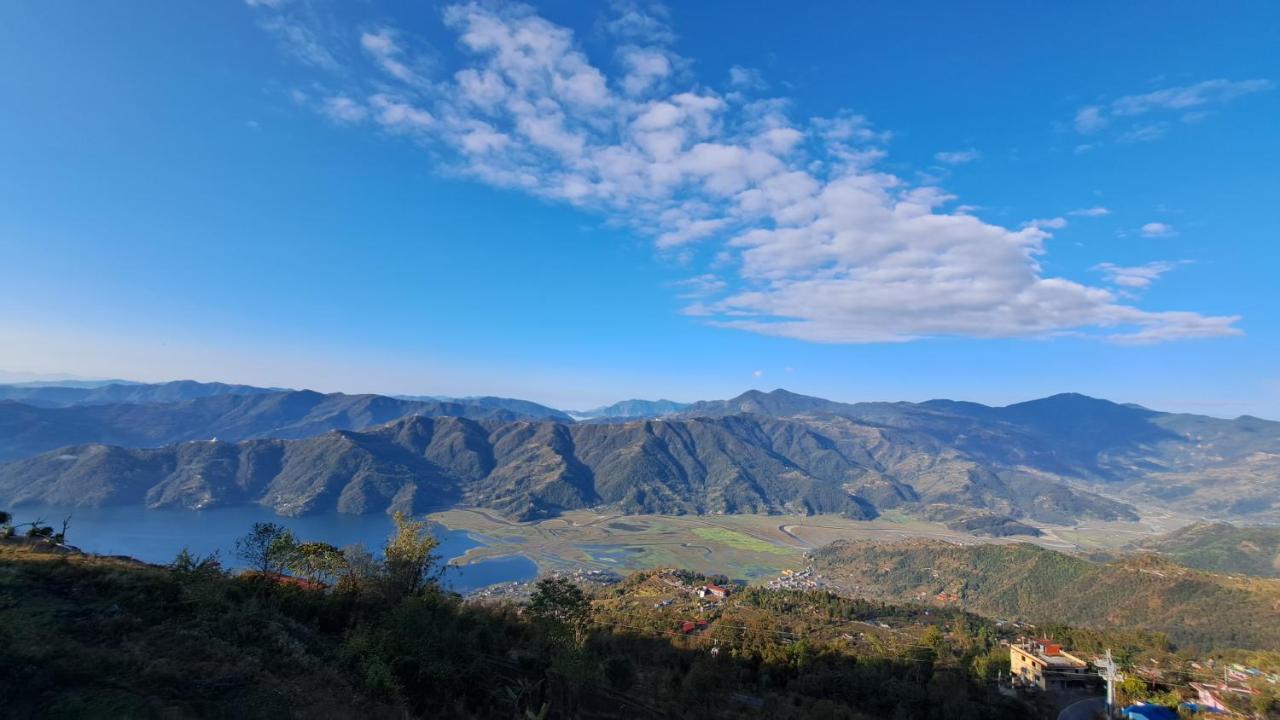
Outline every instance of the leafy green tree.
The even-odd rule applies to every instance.
[[[438,545],[438,540],[431,534],[428,521],[414,521],[404,513],[396,512],[393,517],[395,529],[384,547],[383,559],[384,577],[387,587],[395,597],[405,597],[414,595],[436,582],[442,569],[439,563],[440,558],[432,552]]]
[[[330,583],[345,571],[347,564],[343,551],[328,543],[320,542],[305,542],[297,545],[288,559],[287,567],[291,572],[302,576],[313,582]]]
[[[591,601],[579,587],[567,578],[555,577],[538,580],[527,607],[527,614],[536,621],[558,626],[572,632],[576,642],[581,643],[592,616]]]
[[[250,532],[235,541],[236,555],[252,570],[265,574],[281,574],[291,560],[297,545],[296,539],[292,532],[277,523],[253,523]]]

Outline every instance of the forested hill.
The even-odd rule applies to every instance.
[[[1186,566],[1215,572],[1236,573],[1266,577],[1280,577],[1280,527],[1272,526],[1244,527],[1222,522],[1202,522],[1186,526],[1165,535],[1142,540],[1135,544],[1136,549],[1156,552]]]
[[[1066,624],[1103,629],[1133,629],[1164,633],[1175,643],[1203,648],[1219,646],[1266,649],[1280,647],[1280,580],[1231,577],[1189,569],[1153,555],[1138,555],[1107,563],[1098,563],[1029,544],[979,545],[962,546],[932,541],[912,541],[890,544],[842,541],[815,551],[815,569],[842,584],[851,592],[890,601],[926,601],[951,604],[991,617],[1026,620],[1038,624]]]
[[[6,720],[97,717],[283,718],[629,720],[738,718],[873,720],[1010,720],[1027,717],[1028,707],[995,691],[995,674],[1008,664],[994,627],[955,612],[951,618],[825,596],[759,589],[737,594],[702,612],[692,588],[711,579],[679,572],[684,591],[661,584],[662,597],[680,598],[661,608],[632,581],[590,595],[564,580],[540,583],[527,605],[466,603],[435,584],[430,541],[397,531],[394,551],[348,556],[319,542],[297,545],[335,558],[323,568],[307,565],[312,581],[264,573],[230,576],[207,558],[181,556],[166,568],[119,559],[39,553],[0,540],[0,695]],[[873,613],[900,626],[852,648],[847,640]],[[945,642],[939,627],[965,629],[964,642]]]

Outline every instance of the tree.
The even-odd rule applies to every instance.
[[[289,563],[297,545],[296,539],[292,532],[277,523],[254,523],[249,533],[237,539],[235,543],[236,555],[252,570],[265,574],[280,574]]]
[[[591,620],[592,608],[590,600],[578,586],[566,578],[555,577],[538,580],[527,607],[527,613],[536,621],[551,624],[572,631],[576,641],[580,644]]]
[[[609,685],[616,690],[624,692],[630,688],[635,682],[637,673],[634,663],[627,657],[614,655],[606,659],[602,666],[604,676]]]
[[[393,516],[395,530],[384,547],[384,572],[387,585],[394,596],[405,597],[416,594],[436,581],[441,569],[438,565],[439,557],[431,552],[438,546],[438,541],[430,532],[429,523],[425,521],[416,521],[397,511]]]
[[[200,578],[205,579],[223,576],[224,573],[216,551],[208,555],[199,556],[191,552],[185,546],[176,556],[174,561],[170,564],[170,568],[178,575],[185,578]]]
[[[305,542],[297,545],[290,557],[287,567],[291,572],[301,575],[311,581],[319,583],[330,583],[346,569],[347,564],[343,551],[328,543],[320,542]]]

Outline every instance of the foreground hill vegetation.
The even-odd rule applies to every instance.
[[[894,602],[944,599],[945,603],[991,617],[1026,620],[1038,624],[1066,624],[1104,630],[1128,629],[1164,634],[1174,645],[1203,649],[1218,647],[1269,649],[1280,647],[1280,580],[1232,577],[1189,569],[1152,554],[1140,554],[1109,562],[1095,562],[1025,543],[998,545],[955,545],[942,542],[917,540],[890,544],[840,541],[815,552],[814,567],[855,593]]]
[[[1020,704],[999,696],[987,681],[1002,660],[991,629],[960,613],[948,618],[968,638],[961,644],[944,643],[938,626],[921,642],[872,639],[852,651],[837,629],[868,617],[927,617],[922,612],[840,599],[822,593],[752,590],[701,617],[711,626],[682,635],[680,620],[696,612],[693,598],[655,610],[647,592],[655,575],[640,575],[593,600],[566,580],[542,580],[527,606],[467,603],[438,586],[431,540],[419,524],[403,520],[379,559],[349,549],[337,565],[311,566],[310,579],[277,576],[274,555],[286,541],[292,552],[323,558],[329,551],[260,526],[241,542],[248,558],[255,556],[269,569],[229,576],[213,560],[182,555],[168,568],[128,560],[52,552],[39,542],[11,538],[0,545],[0,689],[6,717],[205,717],[658,718],[662,717],[897,718],[1011,718],[1025,716]],[[685,573],[689,584],[708,580]]]

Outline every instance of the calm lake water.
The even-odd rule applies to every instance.
[[[265,508],[251,506],[194,511],[174,510],[151,510],[135,507],[84,508],[22,507],[14,511],[17,522],[26,522],[39,518],[58,530],[64,517],[71,516],[66,542],[88,552],[131,556],[151,563],[169,563],[184,546],[197,556],[217,552],[225,567],[239,566],[234,550],[234,539],[245,534],[254,522],[273,522],[289,528],[300,539],[327,542],[339,547],[359,543],[375,554],[391,532],[393,524],[389,516],[378,514],[361,516],[335,513],[292,518],[278,516]],[[463,593],[495,583],[529,580],[537,576],[537,566],[525,556],[512,556],[448,568],[444,579],[446,586]],[[440,542],[436,552],[448,561],[457,558],[470,549],[484,544],[481,537],[433,525],[433,532]]]

